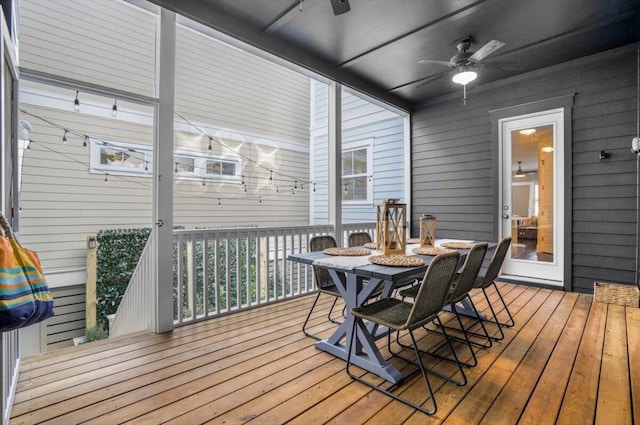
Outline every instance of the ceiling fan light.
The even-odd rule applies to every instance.
[[[551,146],[546,146],[541,148],[542,152],[549,153],[553,152],[554,150],[555,149]]]
[[[457,84],[465,85],[473,81],[477,78],[477,73],[470,68],[466,67],[459,67],[452,77],[452,81]]]
[[[518,161],[518,168],[514,176],[520,178],[525,177],[526,175],[526,173],[522,170],[521,165],[521,161]]]

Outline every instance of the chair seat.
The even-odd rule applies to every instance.
[[[400,296],[404,298],[416,298],[418,292],[420,288],[420,285],[416,285],[412,287],[402,290],[399,292]]]
[[[413,305],[394,298],[384,298],[370,304],[352,309],[353,315],[360,318],[378,323],[389,328],[396,330],[401,330],[403,329]]]
[[[336,285],[331,284],[322,287],[318,289],[320,291],[319,292],[331,295],[340,297],[341,295],[336,286]]]

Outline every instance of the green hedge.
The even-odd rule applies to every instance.
[[[151,228],[103,230],[97,233],[97,278],[96,282],[97,302],[97,326],[107,330],[108,326],[107,315],[114,314],[117,310],[120,302],[126,290],[128,283],[141,255],[150,233]]]

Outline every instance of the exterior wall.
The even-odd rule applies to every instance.
[[[575,93],[572,121],[571,150],[564,153],[572,158],[572,176],[564,176],[572,181],[572,212],[572,228],[564,230],[572,236],[573,248],[564,260],[571,262],[572,289],[578,291],[592,291],[594,280],[633,282],[635,265],[636,179],[636,158],[629,150],[636,124],[636,56],[635,45],[510,79],[470,91],[467,105],[463,106],[459,96],[447,96],[418,108],[412,117],[412,192],[414,233],[421,214],[429,213],[437,216],[437,237],[456,237],[483,240],[497,239],[498,234],[496,214],[499,210],[496,197],[497,153],[493,151],[497,145],[493,139],[489,111]],[[599,150],[606,150],[610,155],[605,164],[600,163],[598,156]]]
[[[348,148],[349,144],[364,141],[371,141],[373,145],[373,165],[371,173],[372,177],[373,195],[371,202],[351,203],[343,202],[343,223],[376,221],[375,205],[385,199],[392,198],[404,200],[404,117],[349,93],[345,92],[343,96],[343,149]],[[327,125],[328,89],[326,85],[316,82],[313,87],[312,146],[312,158],[311,180],[321,182],[328,181],[328,146]],[[312,222],[316,224],[328,223],[328,189],[326,184],[318,184],[312,196],[314,204]]]
[[[114,1],[80,1],[20,0],[20,37],[19,46],[21,67],[113,88],[149,96],[155,95],[156,38],[157,16],[120,0]]]

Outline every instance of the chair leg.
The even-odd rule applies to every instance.
[[[493,320],[487,320],[488,323],[492,323],[496,325],[498,329],[498,331],[500,335],[499,337],[492,337],[494,340],[499,341],[504,339],[503,325],[498,321],[497,314],[490,300],[485,288],[482,288],[482,290],[490,310],[493,317]]]
[[[505,327],[511,327],[515,325],[515,322],[512,315],[509,310],[507,305],[499,290],[494,280],[492,283],[499,298],[509,318],[509,321],[505,323],[501,323],[499,324]],[[496,316],[496,321],[498,321],[497,317]]]
[[[329,321],[332,323],[337,324],[342,324],[342,322],[332,318],[331,315],[336,304],[338,299],[339,298],[335,297],[331,307],[327,316]],[[343,311],[342,313],[344,318],[345,309],[343,307]]]
[[[306,318],[302,328],[303,332],[306,336],[308,336],[317,340],[321,339],[317,336],[313,334],[308,333],[306,329],[306,326],[315,307],[320,297],[321,293],[319,291],[308,314]]]
[[[409,331],[411,336],[414,350],[418,359],[418,364],[430,398],[432,402],[433,409],[427,409],[393,393],[391,390],[399,385],[397,384],[393,384],[387,388],[380,387],[369,382],[359,376],[355,375],[350,371],[352,348],[354,345],[354,339],[356,332],[356,323],[357,319],[354,320],[348,351],[346,369],[347,374],[353,379],[369,387],[409,406],[427,415],[431,415],[435,414],[437,410],[437,406],[431,385],[426,374],[426,370],[421,359],[415,338],[412,331]]]

